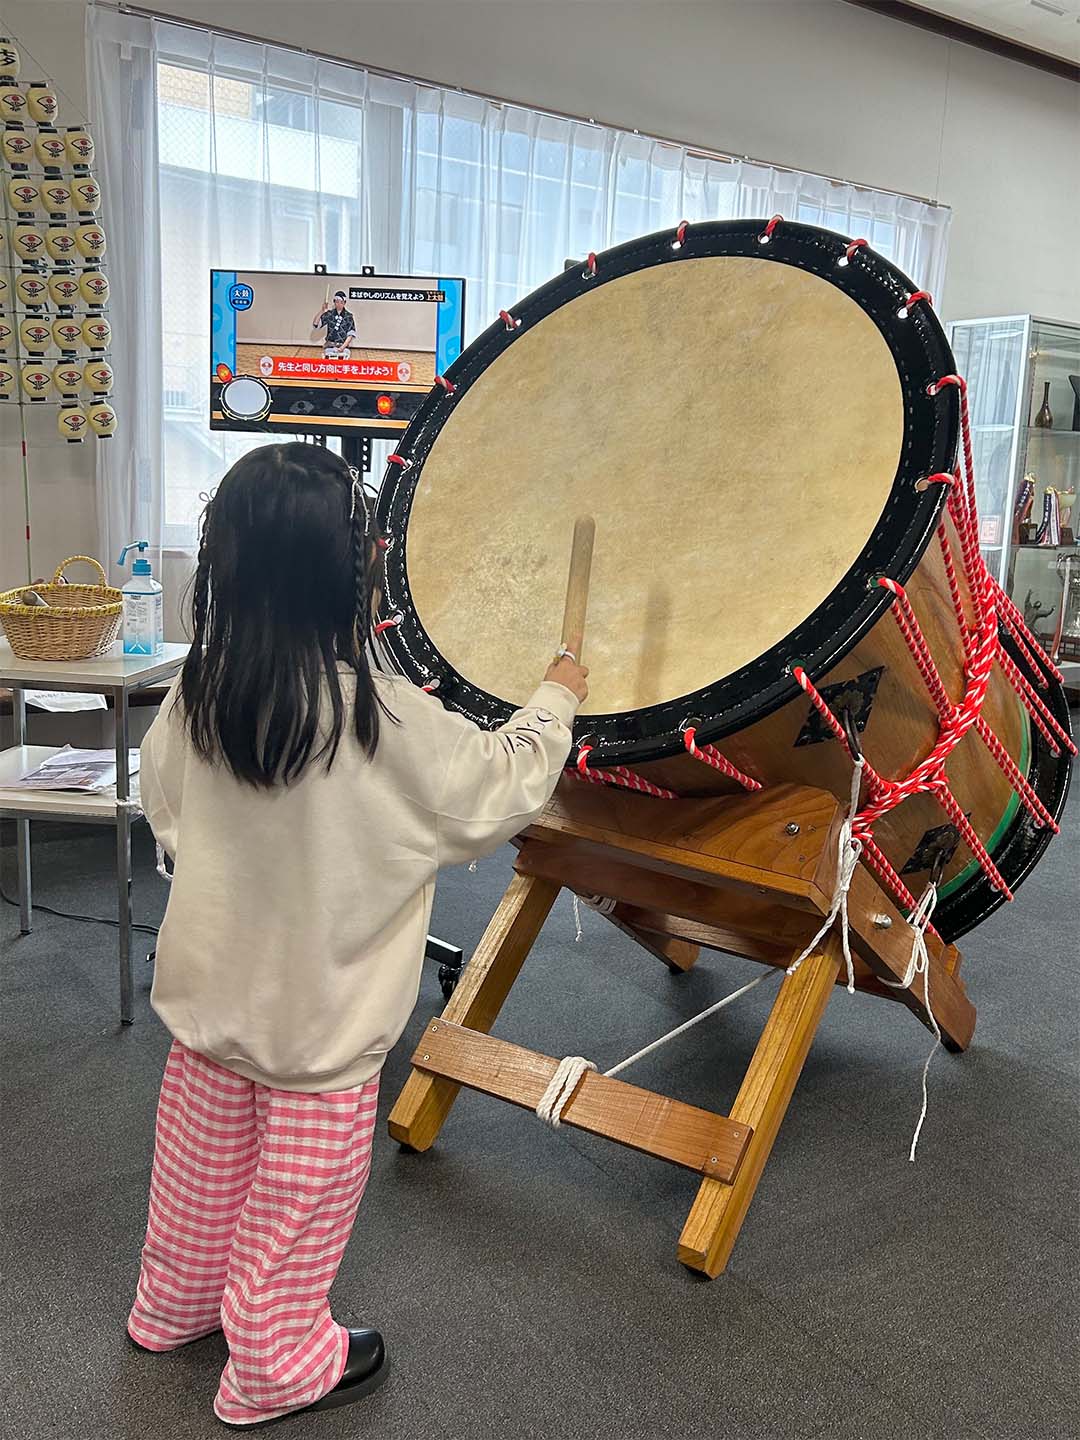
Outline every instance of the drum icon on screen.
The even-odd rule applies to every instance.
[[[240,376],[231,380],[222,387],[220,398],[221,407],[227,417],[234,420],[260,421],[268,414],[272,403],[271,392],[262,380],[248,376]]]
[[[272,357],[265,355],[260,358],[259,365],[260,372],[263,377],[268,378],[273,374],[274,363]]]
[[[407,383],[411,380],[412,372],[412,367],[410,362],[398,362],[397,369],[397,378],[400,383]]]

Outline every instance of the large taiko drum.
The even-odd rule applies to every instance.
[[[886,613],[894,597],[877,583],[883,575],[904,585],[950,697],[963,694],[965,653],[940,535],[949,486],[927,479],[953,470],[958,442],[958,388],[933,386],[954,367],[935,313],[897,269],[867,247],[808,225],[740,221],[699,224],[638,239],[569,268],[498,319],[464,353],[423,405],[386,470],[378,518],[389,541],[382,615],[401,619],[384,637],[403,672],[482,725],[500,724],[530,693],[550,656],[560,621],[573,518],[586,511],[597,518],[586,646],[591,692],[574,731],[592,766],[623,766],[685,797],[731,791],[735,782],[686,753],[686,729],[763,784],[802,783],[849,795],[852,759],[792,675],[801,666],[884,778],[907,776],[939,740],[940,716],[903,632]],[[873,840],[915,894],[932,875],[940,883],[935,925],[950,940],[980,921],[1002,898],[932,794],[914,794],[878,821]],[[984,736],[971,730],[948,758],[948,786],[1007,884],[1014,888],[1040,856],[1051,832],[1021,800]],[[1051,816],[1059,815],[1068,783],[1068,756],[1047,725],[1035,723],[998,663],[980,714]],[[1006,635],[1005,647],[1061,727],[1069,727],[1065,698],[1049,667]]]

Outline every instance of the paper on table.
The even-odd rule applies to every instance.
[[[25,690],[25,699],[27,704],[49,712],[69,712],[95,710],[107,708],[105,696],[99,693],[86,693],[55,691]]]
[[[55,754],[14,781],[10,788],[30,790],[70,790],[93,793],[100,793],[116,785],[116,771],[115,752],[108,750],[86,750],[65,746]],[[133,749],[129,754],[129,775],[135,775],[139,767],[139,752]]]

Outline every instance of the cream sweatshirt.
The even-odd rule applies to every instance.
[[[401,678],[376,676],[380,693],[399,724],[382,717],[378,748],[370,760],[347,732],[330,773],[317,764],[291,786],[262,791],[237,781],[223,765],[209,766],[194,753],[182,725],[174,685],[141,747],[141,803],[154,834],[174,862],[172,887],[158,942],[151,1005],[178,1041],[240,1074],[273,1088],[317,1092],[357,1087],[377,1073],[403,1029],[416,1001],[437,869],[485,855],[531,823],[551,796],[569,751],[577,699],[563,686],[547,681],[501,729],[485,732]]]

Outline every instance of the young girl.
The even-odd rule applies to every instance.
[[[226,1425],[247,1426],[295,1411],[343,1405],[376,1388],[386,1376],[385,1346],[376,1329],[347,1330],[333,1321],[327,1301],[368,1176],[380,1070],[416,1002],[437,869],[486,854],[533,821],[551,794],[568,755],[573,715],[586,694],[585,671],[570,654],[557,657],[530,701],[499,730],[485,733],[403,679],[370,671],[366,648],[380,557],[360,483],[341,459],[319,447],[295,443],[267,446],[245,455],[224,478],[205,515],[192,601],[193,643],[184,670],[142,744],[141,801],[156,837],[174,861],[173,883],[158,945],[152,1005],[174,1037],[160,1094],[146,1242],[128,1334],[145,1351],[168,1351],[223,1328],[230,1352],[213,1408]]]

